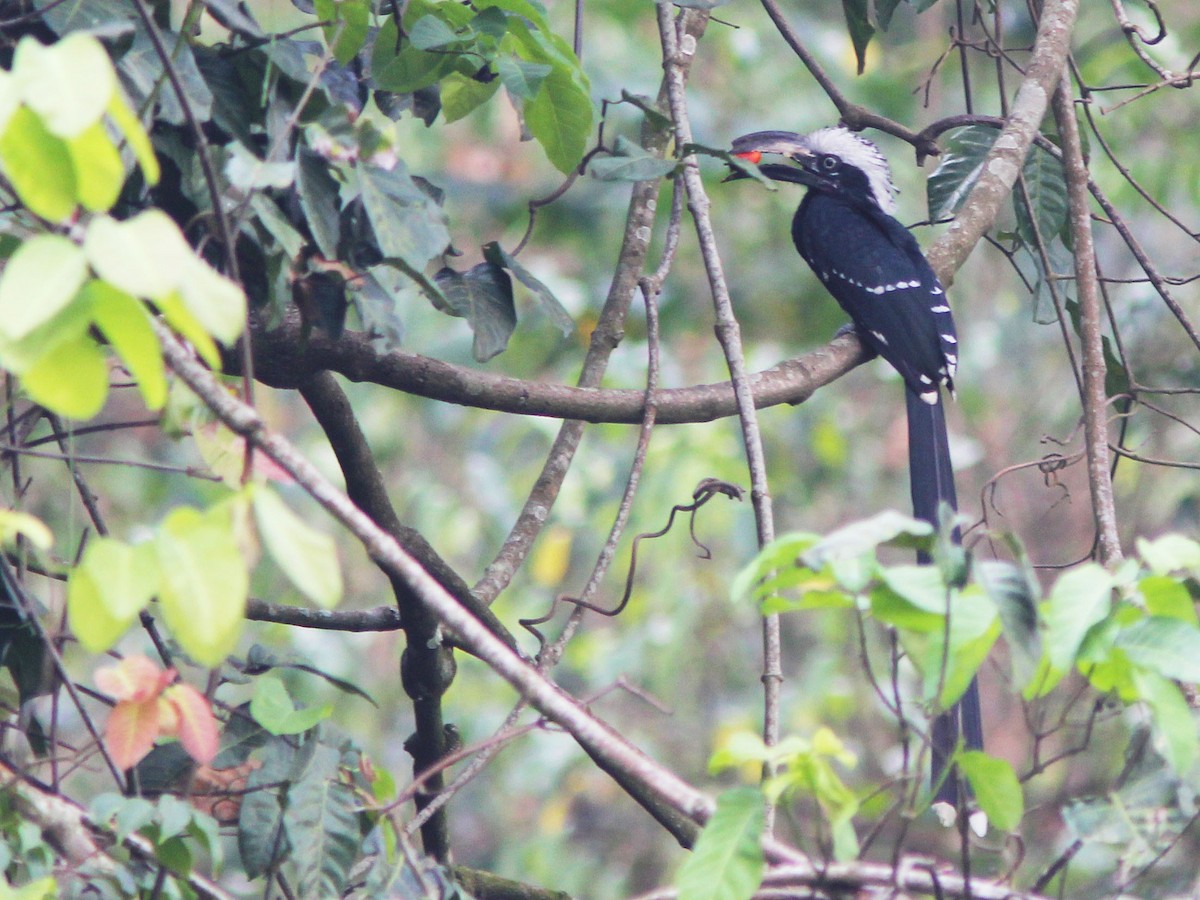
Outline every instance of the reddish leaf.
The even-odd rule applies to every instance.
[[[159,714],[157,698],[142,702],[124,701],[118,703],[111,712],[105,728],[105,743],[115,765],[122,770],[131,768],[149,753],[159,733]]]
[[[176,678],[175,669],[162,670],[158,665],[142,655],[132,655],[115,665],[97,670],[95,680],[98,687],[119,701],[128,701],[139,703],[155,698]]]
[[[217,754],[219,742],[217,724],[209,702],[199,691],[184,682],[172,686],[165,691],[163,698],[174,710],[174,720],[171,732],[177,735],[184,750],[197,762],[205,765],[211,762]]]

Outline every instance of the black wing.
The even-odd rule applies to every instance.
[[[896,220],[884,214],[849,205],[821,192],[809,191],[793,220],[793,239],[801,255],[854,322],[862,339],[899,371],[908,385],[928,402],[936,402],[938,383],[952,387],[957,358],[957,336],[946,295],[911,234]]]

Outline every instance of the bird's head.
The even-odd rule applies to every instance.
[[[774,180],[801,184],[855,201],[870,203],[889,215],[895,209],[894,190],[888,163],[874,144],[858,134],[841,127],[829,127],[804,135],[782,131],[761,131],[735,138],[732,145],[732,154],[757,165],[762,174]],[[729,179],[746,177],[743,173],[734,171]]]

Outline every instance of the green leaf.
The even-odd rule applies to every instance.
[[[411,269],[420,270],[432,259],[443,252],[450,243],[445,216],[439,205],[412,180],[403,164],[398,162],[391,171],[367,164],[356,167],[361,196],[379,247],[385,257],[403,260]]]
[[[675,883],[681,900],[740,900],[753,894],[762,882],[765,866],[761,843],[765,821],[765,798],[760,790],[752,788],[737,788],[723,793],[718,797],[716,810],[700,834],[691,853],[677,873]]]
[[[881,30],[886,31],[889,29],[895,10],[900,5],[900,0],[875,0],[875,9],[876,19]]]
[[[395,20],[389,17],[380,28],[374,44],[372,55],[371,78],[376,88],[397,93],[410,93],[435,84],[444,76],[454,70],[458,57],[451,53],[433,53],[421,50],[406,41],[400,41]],[[435,6],[426,0],[408,3],[406,21],[411,25],[421,16],[428,14]],[[442,3],[441,9],[448,13],[449,5]]]
[[[89,542],[81,561],[72,571],[68,582],[67,601],[71,630],[86,650],[92,653],[101,653],[112,647],[134,622],[158,589],[159,573],[148,545],[131,546],[111,538],[97,537]]]
[[[1188,702],[1178,687],[1170,680],[1150,671],[1134,670],[1133,681],[1138,694],[1150,709],[1156,733],[1161,739],[1160,749],[1176,774],[1182,776],[1188,773],[1200,756],[1200,743],[1197,738],[1196,721]]]
[[[499,77],[506,90],[516,103],[521,104],[533,98],[538,92],[553,68],[551,64],[528,61],[512,56],[501,55],[496,62]]]
[[[442,110],[445,121],[451,123],[460,120],[488,101],[498,91],[500,82],[496,80],[483,81],[455,72],[447,75],[440,84]]]
[[[85,335],[59,344],[38,358],[21,376],[23,385],[32,400],[59,414],[81,420],[89,419],[99,413],[107,397],[109,385],[108,368],[104,354],[89,336]]]
[[[552,67],[536,95],[524,104],[525,123],[530,133],[542,146],[552,164],[562,173],[568,174],[576,168],[583,156],[592,127],[594,115],[586,78],[578,68],[570,68],[551,59],[537,60],[549,62]]]
[[[369,30],[370,7],[367,0],[315,0],[314,6],[318,19],[332,23],[324,27],[324,34],[326,42],[338,63],[344,66],[349,64],[363,47]]]
[[[65,237],[51,234],[39,234],[23,242],[7,264],[0,279],[0,337],[14,341],[26,337],[39,326],[48,322],[75,298],[87,275],[86,259],[77,246]]]
[[[76,208],[76,189],[74,167],[66,143],[49,132],[35,114],[25,107],[20,107],[10,118],[0,140],[0,167],[21,201],[32,213],[52,222],[59,222],[69,217]]]
[[[955,215],[978,179],[983,163],[999,131],[991,126],[970,126],[950,133],[946,148],[940,158],[938,166],[927,181],[927,195],[930,218],[935,221]]]
[[[297,186],[300,204],[318,247],[327,259],[338,259],[338,244],[340,240],[340,206],[338,196],[338,185],[329,173],[329,167],[312,151],[297,147]]]
[[[759,551],[755,558],[738,572],[733,581],[730,590],[731,600],[737,604],[747,600],[759,600],[763,595],[756,586],[771,573],[777,570],[795,568],[799,557],[822,539],[818,534],[804,532],[790,532],[780,536]]]
[[[138,118],[131,109],[119,90],[113,93],[108,109],[108,113],[132,150],[148,184],[153,185],[158,182],[160,175],[159,164],[149,137]]]
[[[170,327],[191,344],[205,363],[214,370],[219,370],[221,366],[220,352],[208,333],[187,308],[179,294],[173,292],[156,299],[155,304]]]
[[[1034,145],[1030,150],[1022,169],[1022,178],[1025,188],[1025,197],[1019,187],[1012,194],[1017,221],[1018,234],[1026,241],[1032,243],[1040,236],[1043,241],[1049,241],[1066,229],[1068,206],[1067,191],[1062,163],[1042,147]]]
[[[137,382],[139,390],[148,409],[160,410],[166,402],[168,385],[160,345],[152,327],[150,316],[142,303],[126,293],[103,281],[91,280],[83,289],[80,296],[89,302],[95,323],[121,359],[123,364]]]
[[[1038,696],[1043,695],[1072,667],[1077,653],[1088,630],[1105,618],[1111,612],[1113,579],[1107,571],[1095,564],[1086,564],[1062,575],[1055,584],[1048,599],[1043,605],[1043,614],[1046,624],[1044,645],[1051,670],[1048,677],[1034,682],[1030,687],[1036,687]]]
[[[97,123],[67,141],[67,146],[75,172],[78,200],[88,210],[94,212],[106,211],[116,202],[125,179],[125,167],[103,124]]]
[[[226,504],[203,511],[184,506],[173,510],[161,524],[154,541],[162,582],[159,597],[166,623],[184,651],[202,665],[216,667],[235,648],[244,619],[249,583],[246,567],[235,538],[231,510]]]
[[[1183,571],[1194,577],[1200,577],[1200,542],[1179,534],[1167,534],[1152,540],[1138,538],[1137,549],[1139,554],[1155,575],[1166,575]]]
[[[946,635],[944,629],[931,632],[925,637],[926,647],[914,652],[914,661],[923,669],[925,698],[935,701],[940,708],[946,709],[960,698],[983,663],[1000,633],[999,618],[995,608],[977,586],[971,586],[954,595],[950,612],[948,652],[943,650]],[[945,659],[945,673],[940,672]],[[909,643],[918,643],[910,638]]]
[[[1006,761],[979,751],[969,751],[957,754],[956,761],[969,783],[979,807],[987,816],[990,823],[1004,832],[1013,832],[1018,828],[1024,813],[1024,800],[1021,785],[1011,765]]]
[[[1195,625],[1173,618],[1150,616],[1136,622],[1118,633],[1114,645],[1126,653],[1131,662],[1168,678],[1193,683],[1200,683],[1200,631]]]
[[[575,322],[546,285],[521,264],[497,242],[490,242],[482,246],[484,260],[507,270],[532,292],[539,305],[565,337],[575,332]]]
[[[243,799],[239,813],[237,837],[239,856],[247,877],[254,879],[263,875],[279,861],[286,858],[290,848],[284,829],[283,809],[277,795],[272,791],[255,784],[257,772],[253,772],[247,784],[248,792]],[[258,786],[259,790],[248,790]]]
[[[603,181],[629,181],[634,182],[661,178],[673,173],[679,163],[673,159],[665,159],[648,152],[635,143],[622,136],[617,138],[614,154],[610,156],[594,157],[591,162],[589,170],[594,178]]]
[[[928,523],[894,511],[885,511],[872,517],[852,523],[830,533],[804,554],[804,561],[813,568],[819,568],[826,562],[834,559],[856,557],[875,552],[879,546],[885,544],[909,548],[924,548],[930,545],[929,539],[934,533],[933,527]]]
[[[875,32],[869,21],[868,12],[868,0],[842,0],[842,5],[850,37],[854,48],[857,61],[857,74],[862,75],[865,67],[866,53],[871,39]]]
[[[99,41],[92,35],[76,30],[51,46],[44,46],[31,36],[22,37],[14,54],[12,73],[23,100],[42,120],[50,132],[61,138],[73,138],[98,122],[108,106],[116,87],[116,78],[111,62]]]
[[[466,38],[455,31],[439,15],[431,14],[420,17],[408,30],[408,39],[413,47],[422,50],[440,49],[450,45],[463,42]]]
[[[252,496],[254,511],[259,533],[268,552],[291,582],[313,602],[326,609],[334,608],[340,601],[342,594],[342,578],[334,541],[330,536],[314,529],[292,512],[273,490],[265,485],[255,486]]]
[[[285,735],[300,734],[307,731],[332,714],[332,705],[297,709],[282,680],[273,674],[267,674],[256,679],[254,694],[250,704],[250,713],[264,729],[274,735]]]
[[[287,813],[287,832],[293,848],[292,857],[298,868],[297,895],[304,897],[341,897],[345,892],[351,869],[360,856],[361,831],[359,823],[360,802],[351,786],[340,780],[337,769],[339,754],[330,747],[319,747],[313,763],[306,772],[304,778],[289,791],[289,807]]]
[[[1200,626],[1194,602],[1188,589],[1181,581],[1174,577],[1165,575],[1152,575],[1141,579],[1138,583],[1138,589],[1142,595],[1148,611],[1152,616],[1160,616],[1177,619],[1196,627]]]
[[[485,260],[463,274],[445,266],[435,276],[435,281],[442,291],[450,307],[445,311],[468,319],[474,333],[473,356],[480,362],[487,361],[504,350],[516,324],[516,314],[513,300],[511,280],[506,271]]]
[[[997,560],[983,560],[975,563],[975,573],[978,581],[998,609],[1009,649],[1014,681],[1018,689],[1022,689],[1032,681],[1042,654],[1042,642],[1037,613],[1037,586],[1025,569],[1013,563]]]

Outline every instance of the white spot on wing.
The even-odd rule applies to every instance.
[[[921,400],[930,405],[937,405],[939,397],[939,392],[936,390],[920,393],[919,396]]]
[[[888,345],[888,341],[884,334],[878,331],[872,330],[871,333],[880,343],[884,345]]]
[[[931,307],[931,312],[940,314],[944,313],[948,313],[951,311],[949,306],[944,305],[937,306]]]
[[[949,334],[943,334],[939,336],[947,343],[952,344],[957,344],[957,339],[955,335]]]

